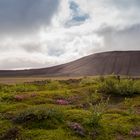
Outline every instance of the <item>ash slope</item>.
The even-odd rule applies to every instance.
[[[140,76],[140,51],[111,51],[113,52],[108,52],[98,53],[84,57],[75,61],[68,63],[52,67],[39,69],[22,70],[12,71],[9,70],[5,71],[0,71],[0,76],[3,77],[7,77],[26,76],[87,76],[106,75],[115,74],[133,76]]]

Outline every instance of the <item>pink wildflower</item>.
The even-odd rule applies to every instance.
[[[14,98],[18,101],[19,101],[23,100],[27,98],[25,95],[15,95]]]
[[[32,97],[36,97],[38,95],[34,93],[33,93],[29,96]]]
[[[68,105],[70,103],[66,100],[62,99],[57,99],[56,102],[57,104],[62,105]]]

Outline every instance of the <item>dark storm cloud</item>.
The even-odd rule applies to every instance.
[[[0,0],[0,33],[20,32],[21,32],[34,30],[44,25],[49,24],[53,15],[57,10],[59,4],[59,0]]]
[[[114,27],[106,26],[101,28],[99,32],[98,30],[98,35],[103,36],[104,38],[104,42],[106,47],[106,51],[109,50],[131,50],[135,49],[139,50],[140,48],[139,43],[140,45],[140,38],[139,40],[140,34],[140,24],[136,24],[126,27],[122,28],[118,27]]]

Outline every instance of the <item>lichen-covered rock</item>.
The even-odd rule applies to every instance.
[[[130,131],[130,135],[134,137],[140,137],[140,127],[137,127],[135,128]]]
[[[70,122],[68,125],[71,130],[72,130],[77,134],[84,137],[85,135],[85,131],[83,127],[82,128],[81,124],[73,122]]]

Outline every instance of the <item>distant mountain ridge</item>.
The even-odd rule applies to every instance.
[[[115,73],[113,74],[121,75],[136,76],[140,76],[140,51],[113,51],[109,52],[106,52],[93,54],[71,62],[64,64],[56,66],[45,68],[38,69],[22,70],[0,70],[0,77],[7,77],[26,76],[88,76],[105,75],[109,75]]]

